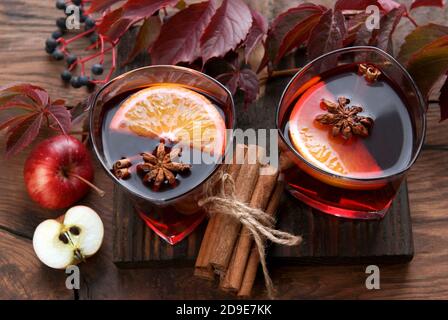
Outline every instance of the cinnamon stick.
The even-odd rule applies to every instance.
[[[235,244],[238,239],[238,235],[241,228],[241,223],[233,217],[223,214],[221,218],[218,232],[216,232],[217,240],[217,244],[214,251],[212,252],[210,262],[214,269],[218,274],[223,275],[227,269],[232,255]],[[256,154],[256,159],[261,159],[264,155],[265,150],[264,149],[254,145],[249,145],[247,151],[244,164],[242,164],[235,182],[235,195],[237,200],[247,204],[250,201],[259,175],[260,162],[258,161],[254,164],[249,163],[248,160]]]
[[[222,215],[214,215],[210,217],[201,245],[196,261],[194,275],[207,280],[214,280],[215,274],[212,266],[210,262],[211,254],[215,249],[217,241],[216,237],[221,224]],[[238,144],[235,148],[232,164],[227,165],[226,172],[235,180],[240,170],[242,164],[237,161],[238,157],[242,156],[244,159],[247,148],[242,144]]]
[[[214,232],[216,228],[216,215],[210,217],[207,227],[202,240],[201,245],[195,264],[195,268],[194,275],[201,278],[208,280],[214,280],[215,275],[212,267],[209,262],[210,254],[214,244]]]
[[[234,249],[232,258],[225,276],[221,282],[220,287],[227,291],[238,292],[241,286],[246,268],[247,262],[250,255],[253,242],[253,238],[249,230],[243,226],[238,241]],[[260,174],[250,202],[250,207],[265,210],[268,205],[271,195],[276,186],[279,172],[278,169],[271,166],[265,166],[260,168]]]
[[[250,297],[251,293],[260,261],[260,259],[257,248],[253,244],[252,247],[245,271],[241,286],[238,292],[238,297]],[[282,181],[278,181],[276,185],[275,189],[270,198],[266,211],[269,214],[274,215],[276,212],[282,196],[284,188],[284,184]]]

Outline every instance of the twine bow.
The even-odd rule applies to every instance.
[[[220,183],[214,195],[210,194],[205,198],[198,202],[199,206],[204,207],[209,214],[226,214],[234,217],[244,226],[249,230],[254,239],[260,259],[261,263],[267,291],[270,298],[274,298],[275,289],[267,268],[266,261],[265,245],[264,240],[267,239],[274,243],[290,246],[298,245],[302,239],[300,236],[295,236],[289,233],[274,229],[275,221],[274,217],[259,209],[249,207],[247,204],[237,200],[235,193],[235,183],[231,175],[224,173],[220,179]],[[207,188],[210,190],[213,188]]]

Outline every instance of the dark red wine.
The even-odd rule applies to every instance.
[[[326,173],[322,173],[305,165],[289,168],[285,175],[287,182],[293,193],[300,199],[324,211],[343,216],[364,218],[369,217],[369,212],[383,212],[387,209],[396,193],[401,180],[388,179],[386,182],[382,177],[391,176],[406,169],[412,160],[414,143],[414,126],[405,102],[399,88],[383,74],[374,82],[367,81],[364,76],[358,73],[358,65],[354,64],[336,68],[311,80],[313,82],[303,85],[304,89],[291,104],[281,126],[286,142],[300,154],[309,163]],[[358,115],[372,118],[374,123],[367,138],[353,135],[349,140],[340,135],[333,136],[331,125],[324,125],[316,121],[316,117],[327,112],[321,105],[322,98],[337,103],[339,97],[348,98],[350,106],[362,106],[362,111]],[[370,185],[356,183],[356,179],[366,180],[373,179]],[[356,214],[366,212],[365,216]]]
[[[143,152],[153,153],[163,137],[148,137],[129,132],[123,132],[111,129],[111,122],[117,112],[125,100],[139,90],[134,90],[112,98],[103,109],[104,110],[102,125],[102,140],[106,161],[111,169],[116,161],[123,158],[128,158],[132,160],[131,174],[129,179],[119,181],[130,190],[142,196],[157,200],[172,199],[184,194],[193,189],[208,178],[220,163],[219,158],[216,163],[206,164],[201,162],[197,163],[193,163],[192,159],[200,159],[204,155],[200,149],[183,146],[183,150],[180,156],[176,161],[191,164],[191,170],[176,175],[176,182],[174,186],[165,183],[158,189],[153,188],[152,184],[143,182],[142,176],[136,172],[136,165],[143,162],[142,157],[139,155]],[[200,94],[213,103],[214,107],[219,111],[221,117],[224,119],[223,109],[211,97]],[[164,139],[168,153],[173,145],[169,140]]]
[[[339,153],[347,152],[354,161],[361,161],[360,158],[370,156],[381,170],[376,167],[363,167],[361,171],[344,173],[347,177],[371,178],[379,175],[386,176],[402,170],[407,167],[412,158],[413,140],[413,125],[405,103],[398,92],[397,87],[384,76],[374,83],[367,82],[362,75],[358,74],[356,65],[340,68],[336,68],[330,73],[323,75],[321,81],[313,86],[300,96],[291,108],[291,114],[300,107],[299,124],[299,129],[312,128],[322,132],[329,143],[336,147]],[[352,106],[360,106],[364,109],[360,115],[370,116],[375,122],[369,136],[364,138],[353,137],[350,141],[346,141],[340,137],[332,137],[329,128],[315,123],[314,119],[317,115],[325,112],[320,106],[321,99],[328,99],[336,102],[338,97],[345,97],[349,99]],[[291,140],[290,121],[283,123],[285,137]],[[354,148],[355,144],[362,144],[365,148]],[[353,149],[359,149],[360,153],[352,152]],[[364,149],[368,150],[368,154],[364,154]],[[301,99],[306,95],[305,99]]]

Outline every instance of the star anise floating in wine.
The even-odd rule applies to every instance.
[[[322,124],[332,126],[332,135],[335,136],[340,135],[346,140],[350,139],[354,134],[363,137],[367,137],[369,134],[374,122],[373,118],[357,115],[364,110],[362,107],[358,106],[349,107],[350,100],[345,97],[339,97],[337,103],[324,99],[321,102],[321,107],[327,110],[327,113],[316,116],[315,120]]]
[[[360,63],[358,67],[358,73],[364,76],[364,77],[368,82],[373,83],[377,81],[381,74],[381,72],[378,68],[371,64]]]
[[[144,174],[143,180],[144,182],[153,183],[153,188],[158,189],[166,181],[172,186],[174,186],[176,182],[176,173],[184,172],[190,170],[191,165],[171,161],[180,155],[182,149],[174,148],[169,152],[167,152],[164,142],[160,142],[156,150],[155,155],[151,153],[141,153],[144,163],[138,165],[137,170],[139,173]]]

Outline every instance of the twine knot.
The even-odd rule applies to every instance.
[[[198,204],[206,210],[210,214],[226,214],[233,217],[249,230],[254,239],[261,262],[266,287],[269,297],[273,299],[275,290],[266,265],[265,239],[269,239],[271,242],[283,245],[291,246],[298,245],[303,238],[275,229],[275,218],[262,210],[251,207],[237,199],[235,193],[235,183],[231,175],[225,173],[220,176],[218,187],[214,190],[208,187],[208,195],[203,199],[199,200]]]

